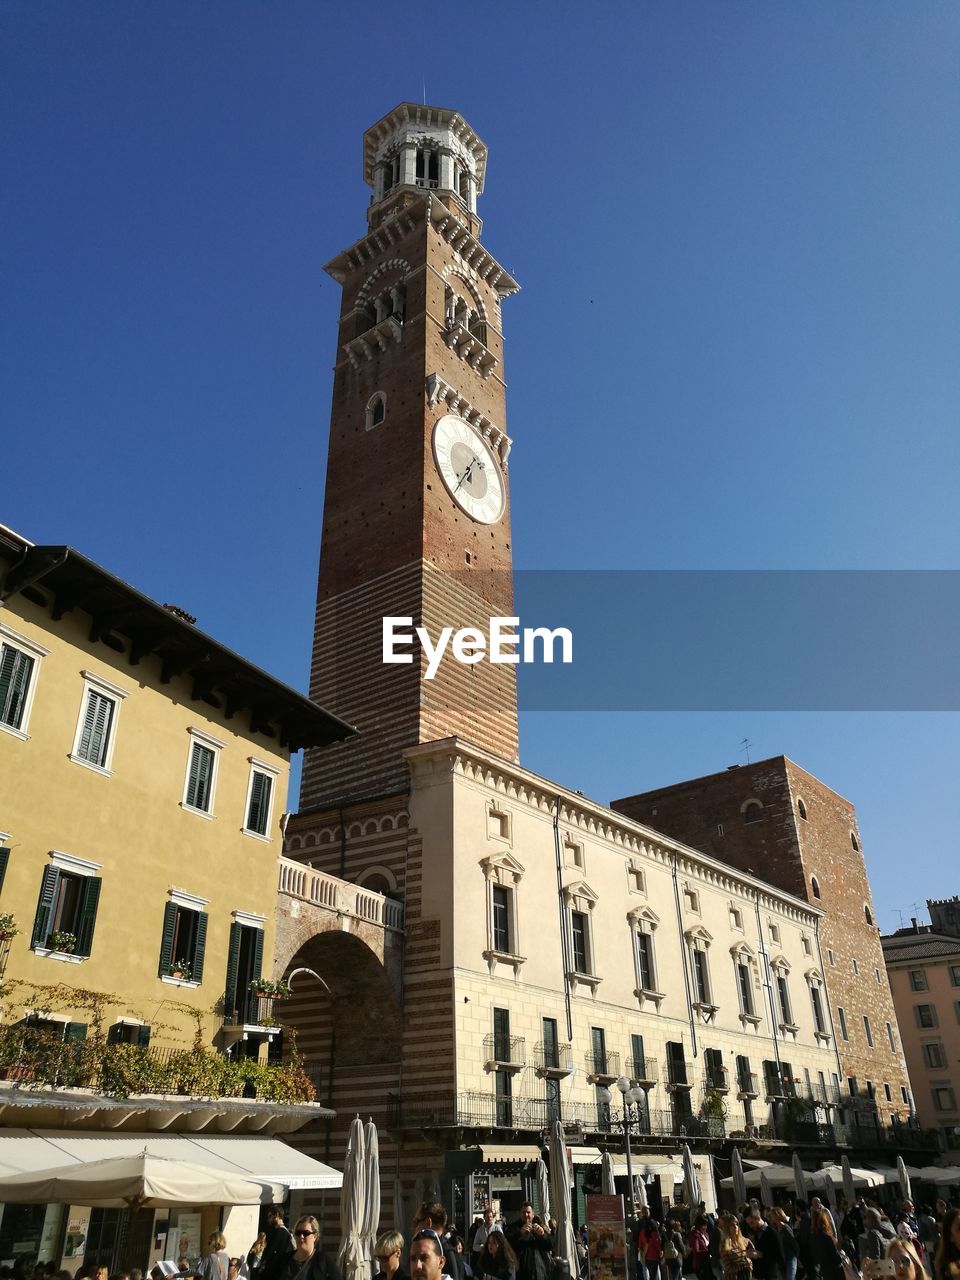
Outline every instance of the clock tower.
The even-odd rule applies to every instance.
[[[357,739],[306,756],[300,812],[406,789],[405,748],[454,735],[515,761],[518,747],[515,666],[462,663],[445,656],[433,680],[425,679],[427,660],[420,646],[409,646],[410,664],[386,664],[383,659],[383,618],[410,618],[435,640],[442,627],[475,626],[487,633],[491,617],[512,615],[511,547],[501,301],[519,287],[480,242],[481,223],[476,211],[486,174],[487,148],[457,111],[404,102],[368,130],[364,137],[364,178],[372,189],[365,235],[326,265],[343,292],[336,353],[310,695],[359,728]]]

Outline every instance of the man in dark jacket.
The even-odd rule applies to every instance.
[[[550,1280],[552,1265],[553,1236],[535,1216],[533,1206],[529,1201],[521,1205],[519,1222],[514,1224],[507,1232],[507,1238],[517,1257],[517,1280]]]
[[[267,1210],[266,1242],[259,1274],[260,1280],[278,1280],[284,1274],[289,1260],[295,1249],[295,1243],[291,1233],[284,1223],[283,1210],[278,1206],[272,1206]]]

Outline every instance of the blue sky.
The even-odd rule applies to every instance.
[[[361,132],[400,100],[421,98],[460,109],[490,147],[483,240],[524,286],[504,307],[515,554],[521,568],[958,568],[960,208],[960,10],[953,4],[825,3],[487,3],[470,11],[437,5],[216,2],[0,3],[0,236],[5,300],[0,315],[0,406],[5,484],[0,519],[39,541],[68,541],[154,596],[186,606],[205,629],[301,688],[307,675],[338,292],[321,265],[362,233],[367,195],[361,176]],[[960,741],[956,714],[798,713],[525,714],[521,728],[525,764],[601,800],[725,767],[749,737],[753,758],[785,752],[856,802],[882,927],[928,897],[956,892],[955,794]]]

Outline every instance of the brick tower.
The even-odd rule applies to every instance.
[[[818,934],[819,955],[810,958],[821,969],[827,987],[843,1094],[853,1104],[854,1123],[869,1123],[871,1117],[906,1119],[910,1114],[909,1085],[853,804],[782,755],[611,802],[614,809],[743,870],[748,870],[824,911]]]
[[[513,760],[518,754],[515,669],[508,665],[442,663],[434,680],[423,680],[426,660],[417,646],[411,665],[384,665],[381,622],[385,616],[409,617],[435,635],[442,625],[488,627],[490,616],[512,614],[511,558],[501,300],[519,287],[481,244],[476,202],[483,188],[488,150],[462,117],[452,110],[404,102],[364,135],[364,179],[373,188],[365,235],[326,266],[343,289],[334,380],[310,695],[360,729],[352,744],[308,755],[304,768],[300,813],[342,802],[397,793],[406,787],[405,747],[455,734]]]

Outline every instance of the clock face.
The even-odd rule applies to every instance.
[[[503,514],[505,501],[504,486],[499,464],[493,451],[479,435],[462,419],[454,415],[447,415],[439,420],[434,429],[433,442],[438,470],[451,495],[460,507],[474,520],[488,524],[497,522]]]

